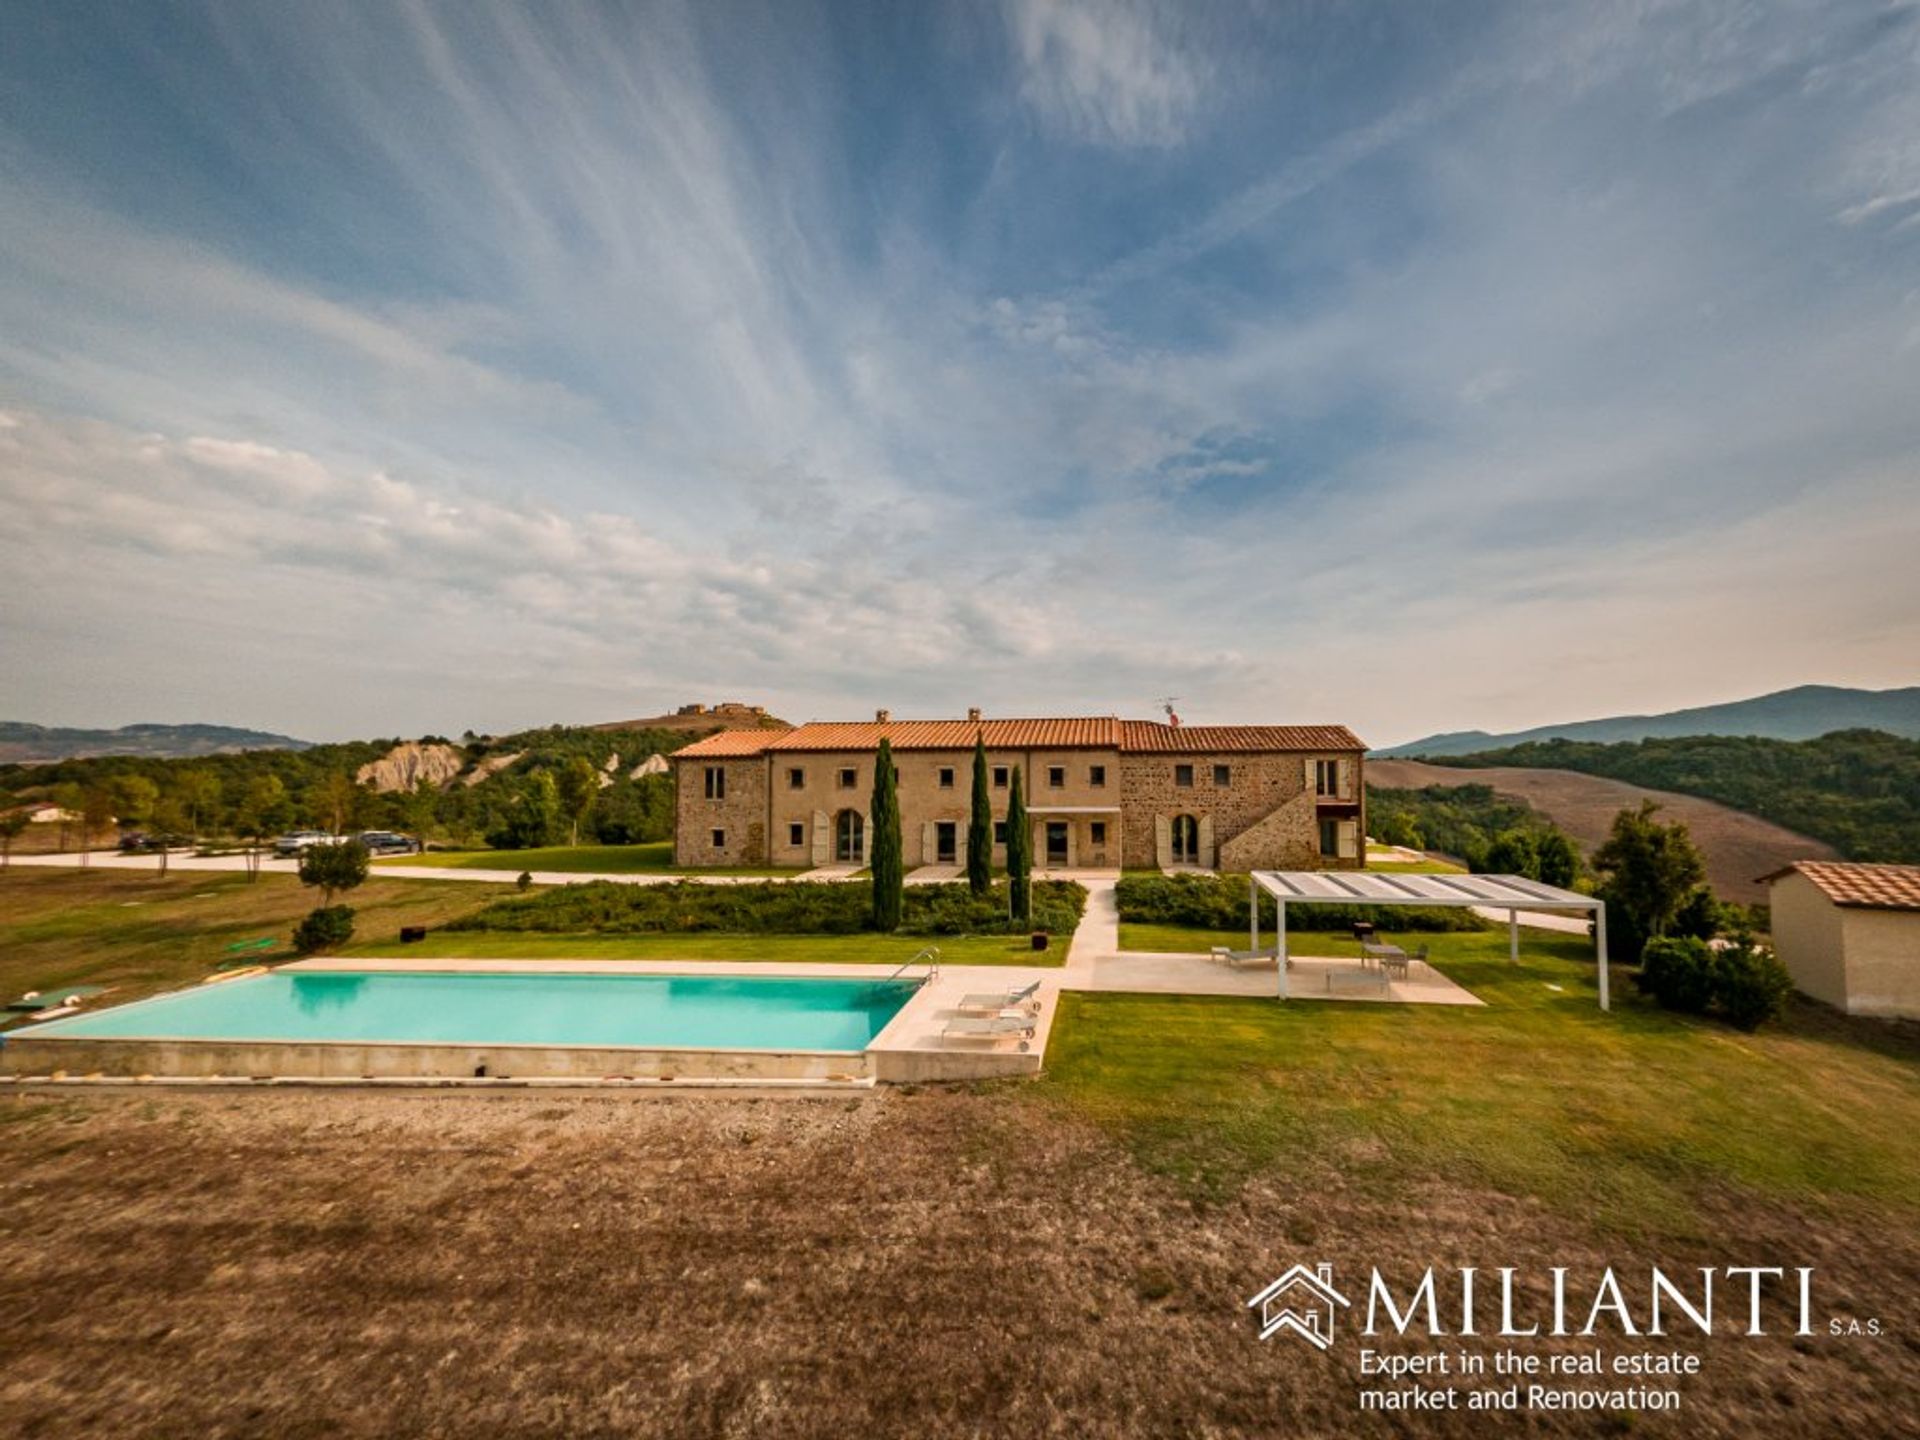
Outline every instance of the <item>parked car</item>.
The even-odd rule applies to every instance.
[[[166,850],[193,849],[196,843],[192,837],[182,835],[154,834],[134,832],[122,836],[120,842],[122,852],[132,854],[142,853],[151,854]]]
[[[276,839],[273,846],[275,854],[281,856],[296,856],[311,845],[337,843],[344,838],[327,832],[315,830],[302,830],[283,835]]]
[[[398,832],[374,830],[361,832],[357,838],[373,854],[378,855],[415,853],[420,847],[415,840]]]

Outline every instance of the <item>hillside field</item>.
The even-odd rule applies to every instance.
[[[1509,767],[1472,769],[1405,760],[1369,760],[1365,769],[1370,784],[1399,788],[1483,784],[1524,800],[1572,836],[1586,855],[1604,841],[1615,814],[1651,798],[1662,807],[1664,819],[1684,821],[1705,856],[1710,886],[1721,899],[1745,903],[1765,902],[1766,890],[1756,879],[1795,860],[1840,858],[1832,847],[1759,818],[1707,800],[1571,771]]]

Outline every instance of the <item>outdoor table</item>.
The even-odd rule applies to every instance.
[[[1403,960],[1407,958],[1405,953],[1399,946],[1388,943],[1374,943],[1363,940],[1360,946],[1362,952],[1363,966],[1366,962],[1397,958]]]

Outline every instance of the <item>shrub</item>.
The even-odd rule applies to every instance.
[[[1696,936],[1656,937],[1646,945],[1638,984],[1664,1007],[1690,1014],[1716,1013],[1740,1030],[1751,1031],[1780,1013],[1793,987],[1790,975],[1772,951],[1756,945],[1749,934],[1717,947]]]
[[[1123,876],[1115,890],[1121,921],[1218,930],[1238,930],[1248,924],[1248,876],[1183,874]],[[1465,908],[1435,907],[1386,908],[1313,903],[1289,907],[1289,928],[1338,932],[1363,919],[1386,928],[1415,931],[1469,931],[1486,929],[1488,923]],[[1277,925],[1276,907],[1270,896],[1261,896],[1260,923],[1269,929]]]
[[[1689,935],[1654,938],[1645,944],[1638,980],[1641,989],[1655,998],[1663,1007],[1687,1013],[1704,1014],[1712,1003],[1715,991],[1714,954],[1704,940]]]
[[[294,946],[300,954],[315,954],[335,949],[347,943],[352,938],[354,910],[348,905],[317,907],[298,924],[293,935]]]
[[[1780,1014],[1793,987],[1791,975],[1773,951],[1756,945],[1750,936],[1743,934],[1717,951],[1714,958],[1717,1002],[1727,1021],[1740,1030],[1751,1032]]]

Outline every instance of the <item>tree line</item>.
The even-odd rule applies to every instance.
[[[680,730],[605,730],[559,726],[502,736],[422,737],[419,745],[448,745],[460,753],[462,775],[443,788],[429,784],[383,793],[354,781],[361,767],[386,757],[402,740],[374,740],[186,759],[120,756],[0,767],[0,847],[25,828],[24,806],[48,802],[74,817],[61,823],[60,847],[97,844],[112,827],[189,840],[259,840],[292,828],[315,828],[341,834],[366,829],[386,829],[463,844],[487,843],[511,849],[582,841],[622,845],[670,838],[673,804],[670,776],[633,776],[630,771],[653,753],[668,753],[698,737]],[[482,766],[510,756],[513,762],[474,784],[462,783]]]
[[[1731,736],[1691,736],[1605,744],[1557,739],[1455,757],[1433,757],[1431,763],[1462,767],[1507,766],[1567,769],[1714,800],[1828,843],[1849,859],[1920,864],[1920,741],[1858,728],[1803,741]]]

